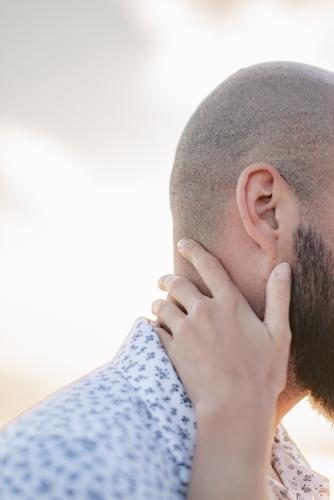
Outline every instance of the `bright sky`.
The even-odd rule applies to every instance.
[[[3,0],[0,7],[0,59],[3,75],[0,85],[0,170],[1,179],[0,218],[0,325],[2,336],[0,355],[0,424],[56,389],[109,360],[138,315],[151,316],[150,305],[161,293],[155,284],[159,276],[172,271],[171,224],[168,201],[168,179],[177,141],[189,116],[202,99],[229,74],[243,66],[266,60],[295,60],[334,69],[331,22],[334,10],[330,3],[298,2],[214,2],[175,0],[72,1],[61,0],[45,8],[43,2],[35,0],[24,6],[17,0]],[[303,402],[285,419],[288,429],[315,469],[334,478],[334,437],[328,425]]]

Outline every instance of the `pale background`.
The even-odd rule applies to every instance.
[[[333,8],[330,2],[285,1],[273,2],[182,0],[57,0],[0,0],[0,339],[0,425],[5,423],[20,412],[48,394],[109,360],[139,315],[151,316],[150,307],[153,300],[162,295],[155,284],[159,276],[172,271],[172,238],[168,196],[168,181],[177,141],[188,118],[200,101],[228,75],[241,67],[267,60],[296,60],[334,70]],[[285,420],[287,428],[315,469],[334,478],[334,434],[323,418],[314,414],[306,403],[301,403]]]

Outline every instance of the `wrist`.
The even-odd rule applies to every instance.
[[[275,424],[276,410],[270,402],[265,401],[260,404],[256,399],[252,404],[242,408],[230,402],[226,402],[225,407],[203,406],[196,411],[197,419],[197,440],[204,441],[214,454],[217,449],[217,454],[224,450],[232,469],[239,464],[246,467],[251,463],[254,471],[258,469],[260,471],[264,468],[269,461],[272,442],[272,437]]]
[[[268,455],[276,418],[276,400],[265,394],[256,394],[253,398],[241,396],[213,402],[204,401],[197,406],[196,413],[198,435],[210,442],[220,441],[225,443],[227,449],[238,457],[242,455],[247,459],[251,459],[254,450],[258,450],[259,464]]]
[[[238,390],[234,389],[228,391],[224,390],[219,397],[214,399],[208,398],[199,400],[195,406],[195,412],[198,420],[212,420],[219,419],[224,415],[230,415],[233,419],[237,414],[239,417],[256,418],[262,416],[267,419],[276,414],[277,404],[277,397],[269,390],[256,391],[252,390]]]

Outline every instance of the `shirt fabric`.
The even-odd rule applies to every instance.
[[[195,415],[190,399],[153,326],[148,318],[138,317],[112,361],[47,398],[5,427],[0,434],[0,500],[64,500],[69,499],[88,500],[139,499],[180,500],[186,498],[196,440],[196,424]],[[284,485],[268,476],[268,489],[272,498],[294,500],[329,499],[329,480],[312,470],[281,424],[276,431],[272,452],[272,463]]]

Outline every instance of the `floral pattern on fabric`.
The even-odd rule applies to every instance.
[[[135,322],[112,361],[52,395],[16,419],[0,432],[0,500],[64,500],[68,499],[93,500],[133,499],[140,500],[177,500],[186,499],[196,438],[196,423],[194,410],[183,385],[153,327],[147,318],[140,317]],[[272,462],[284,485],[269,477],[268,486],[275,499],[328,499],[328,480],[312,471],[283,427],[279,426],[275,435]]]
[[[316,500],[329,498],[329,480],[325,477],[313,471],[308,463],[289,435],[286,429],[282,425],[277,428],[275,435],[272,452],[272,464],[284,484],[285,488],[277,482],[272,479],[272,486],[277,495],[277,498],[300,499]]]

